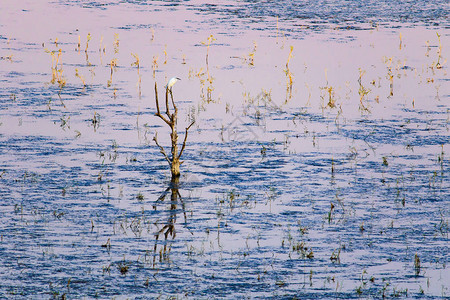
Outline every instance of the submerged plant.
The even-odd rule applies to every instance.
[[[207,47],[206,58],[206,67],[207,81],[209,84],[207,88],[206,89],[206,95],[207,103],[209,103],[213,101],[212,97],[212,93],[214,89],[213,84],[214,78],[210,75],[209,68],[209,49],[211,44],[216,40],[213,35],[210,35],[205,42],[201,42],[201,44],[205,45]],[[202,87],[202,91],[203,93],[203,89]]]
[[[119,35],[120,34],[116,33],[114,35],[114,41],[113,45],[115,54],[118,54],[119,52],[119,45],[120,41],[119,39]]]
[[[216,41],[216,40],[212,34],[207,38],[207,40],[203,42],[203,41],[200,43],[206,46],[207,47],[206,58],[206,63],[208,66],[209,60],[208,62],[209,54],[209,49],[212,42]]]
[[[158,63],[157,62],[159,57],[157,56],[153,56],[152,67],[153,73],[153,77],[154,79],[156,75],[156,71],[158,67]]]
[[[75,76],[79,78],[82,81],[83,85],[83,90],[86,86],[86,84],[84,76],[79,74],[79,71],[77,67],[75,70]]]
[[[87,38],[85,52],[87,53],[88,52],[89,44],[89,43],[91,39],[91,37],[90,33],[88,33]]]
[[[292,52],[293,54],[293,45],[292,47],[291,45],[290,50],[286,64],[286,69],[284,70],[286,77],[286,98],[285,103],[287,103],[292,97],[293,76],[293,75],[289,68],[289,63],[292,57],[293,57]]]
[[[366,71],[365,71],[360,68],[359,69],[359,75],[358,82],[359,86],[358,93],[360,97],[360,102],[359,107],[361,111],[365,111],[370,112],[369,109],[368,105],[365,105],[363,101],[364,100],[365,100],[367,95],[372,91],[364,86],[363,86],[362,82],[362,78]],[[391,95],[393,95],[392,86],[391,84]]]
[[[440,64],[440,60],[442,57],[442,46],[440,37],[439,33],[436,33],[438,38],[439,46],[437,51],[438,57],[438,59],[435,65],[435,66],[437,69],[441,69],[442,67],[441,62]]]
[[[62,52],[62,49],[58,49],[58,51],[51,51],[45,48],[45,52],[50,54],[52,58],[52,76],[51,83],[53,84],[58,83],[59,86],[61,90],[65,86],[67,82],[65,77],[63,74]]]
[[[163,64],[165,64],[163,65],[167,64],[167,57],[168,59],[167,50],[167,44],[165,44],[164,51],[163,50],[165,59]]]
[[[256,41],[253,41],[254,47],[252,51],[252,52],[249,53],[248,56],[249,65],[252,66],[254,66],[254,57],[257,49],[257,45]]]
[[[188,134],[188,131],[194,123],[193,121],[185,130],[184,140],[181,147],[180,151],[178,151],[178,135],[176,126],[177,122],[178,115],[178,109],[174,102],[172,90],[173,82],[177,80],[176,78],[172,78],[169,83],[166,87],[165,102],[166,110],[165,115],[161,113],[159,105],[157,85],[155,81],[155,97],[156,107],[157,111],[155,115],[162,119],[171,129],[171,157],[169,157],[164,149],[158,142],[156,133],[153,139],[158,147],[160,148],[160,151],[164,156],[170,167],[172,176],[172,181],[178,179],[180,175],[180,166],[182,163],[180,160],[182,154],[185,148]],[[173,109],[173,113],[170,112],[169,97],[169,93],[171,100]]]
[[[386,77],[389,81],[390,87],[390,91],[389,96],[393,96],[394,80],[393,82],[394,76],[394,75],[392,71],[392,57],[388,58],[386,57],[385,56],[384,61],[387,67],[388,71]]]
[[[420,263],[420,259],[418,255],[417,254],[416,252],[414,259],[414,264],[415,274],[417,277],[420,273],[421,268]]]
[[[141,83],[140,66],[140,60],[138,54],[131,53],[131,54],[135,60],[131,65],[132,66],[136,66],[137,70],[138,79],[136,85],[139,94],[139,98],[141,98]]]
[[[323,101],[327,94],[328,96],[328,102],[326,105],[322,105],[323,108],[327,108],[328,107],[332,109],[332,108],[336,108],[336,101],[335,88],[331,87],[333,86],[327,86],[319,88],[323,91],[325,91],[325,95],[322,94],[320,97],[321,97]]]
[[[114,72],[117,67],[118,63],[117,65],[117,58],[115,58],[111,60],[110,65],[110,78],[107,82],[107,86],[110,87],[112,83],[113,75]]]

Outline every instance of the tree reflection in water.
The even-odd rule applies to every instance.
[[[186,224],[187,221],[185,209],[185,205],[179,191],[179,177],[174,177],[171,181],[168,188],[167,188],[156,201],[153,207],[155,211],[157,208],[157,204],[164,201],[170,192],[170,206],[168,212],[168,218],[161,229],[158,229],[155,234],[154,256],[153,261],[153,267],[155,267],[157,262],[157,257],[159,257],[159,262],[165,261],[169,262],[169,255],[171,251],[172,243],[176,236],[175,224],[177,220],[177,212],[178,214],[177,206],[180,202],[184,217],[184,223]],[[164,235],[164,240],[160,239]]]

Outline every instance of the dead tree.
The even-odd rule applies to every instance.
[[[164,149],[158,142],[156,133],[153,139],[158,147],[160,148],[160,151],[164,156],[170,167],[172,176],[172,181],[177,182],[180,175],[180,165],[183,163],[180,158],[185,148],[188,134],[188,131],[194,123],[193,121],[185,130],[184,140],[181,147],[180,151],[178,151],[178,135],[176,127],[177,123],[177,116],[178,110],[173,98],[172,89],[166,86],[165,100],[165,104],[166,108],[165,115],[161,113],[159,105],[157,85],[155,81],[155,95],[156,107],[157,111],[155,115],[162,119],[171,129],[171,157],[169,157]],[[171,100],[173,113],[170,112],[169,97],[169,93]]]

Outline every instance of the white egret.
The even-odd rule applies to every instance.
[[[171,92],[172,90],[172,88],[175,83],[179,80],[182,80],[178,77],[173,77],[168,81],[168,85],[167,83],[166,88],[170,90]]]

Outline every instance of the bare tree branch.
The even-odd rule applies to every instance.
[[[185,148],[187,138],[188,134],[188,131],[195,122],[194,120],[186,129],[185,134],[184,140],[182,146],[182,147],[178,156],[178,158],[180,158]]]
[[[159,144],[157,140],[157,133],[155,133],[155,135],[153,139],[158,147],[160,148],[160,151],[164,156],[166,160],[169,164],[170,165],[172,164],[171,160],[170,160],[165,151],[163,147],[160,145]]]
[[[172,122],[168,120],[162,115],[159,113],[154,114],[159,117],[167,124],[171,127],[172,126]]]
[[[157,115],[160,114],[159,102],[158,99],[157,84],[155,81],[155,98],[157,111]]]
[[[168,90],[169,90],[167,86],[166,88],[165,100],[166,104],[166,113],[169,118],[172,119],[169,111],[169,105],[168,94]]]
[[[155,93],[156,107],[157,111],[155,115],[161,118],[164,122],[170,126],[172,126],[170,121],[166,119],[163,115],[161,115],[159,106],[158,95],[157,88],[157,84],[155,81]]]
[[[177,112],[177,108],[174,101],[173,96],[172,90],[169,90],[171,98],[172,103],[174,108],[175,114],[176,116]]]

